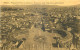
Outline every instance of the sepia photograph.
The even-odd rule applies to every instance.
[[[20,0],[13,0],[15,1],[9,0],[1,0],[0,3],[0,50],[80,50],[80,3],[79,5],[80,1],[80,0],[62,0],[64,1],[60,0],[22,0],[24,1]]]

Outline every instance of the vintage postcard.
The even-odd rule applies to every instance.
[[[80,50],[80,0],[0,0],[0,50]]]

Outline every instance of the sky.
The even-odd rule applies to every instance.
[[[0,0],[0,5],[30,5],[35,4],[38,5],[36,4],[43,5],[54,5],[67,6],[80,4],[80,0]]]

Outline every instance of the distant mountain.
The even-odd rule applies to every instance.
[[[54,5],[4,5],[0,7],[4,8],[8,7],[7,8],[13,7],[11,8],[47,8],[48,7],[53,8],[57,7],[55,8],[66,7],[76,7],[80,8],[80,4],[76,5],[68,6],[64,6]]]

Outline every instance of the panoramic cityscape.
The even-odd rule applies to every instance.
[[[79,50],[80,48],[80,5],[70,6],[64,6],[48,5],[20,5],[10,6],[6,5],[8,6],[1,6],[1,10],[0,14],[1,12],[0,21],[1,19],[0,24],[1,24],[0,27],[0,32],[1,30],[0,37],[0,46],[1,50]]]

